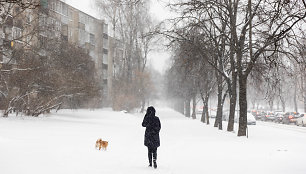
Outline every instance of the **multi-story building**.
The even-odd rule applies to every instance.
[[[60,32],[61,38],[66,40],[69,42],[74,43],[87,50],[90,55],[94,61],[98,79],[103,90],[103,97],[107,98],[110,85],[109,87],[108,82],[108,58],[109,60],[108,51],[108,25],[102,20],[98,19],[83,12],[59,0],[44,0],[44,6],[41,8],[46,8],[49,13],[48,13],[46,17],[52,20],[56,27]]]
[[[104,20],[100,20],[81,11],[59,0],[37,0],[40,5],[38,9],[33,10],[27,9],[21,17],[26,19],[21,19],[15,18],[7,21],[5,27],[0,32],[2,38],[0,42],[5,43],[10,47],[10,45],[18,42],[18,37],[25,36],[25,34],[33,29],[33,27],[25,27],[27,24],[32,25],[38,25],[41,30],[36,34],[36,38],[29,37],[32,35],[24,37],[22,40],[32,44],[44,44],[48,38],[53,37],[61,38],[61,39],[77,45],[85,49],[91,57],[95,63],[96,74],[96,78],[100,81],[100,85],[103,92],[103,102],[109,98],[111,86],[112,76],[108,75],[111,70],[109,68],[109,62],[112,62],[109,53],[109,47],[108,26]],[[10,59],[6,56],[1,56],[0,61],[4,63]],[[18,6],[16,8],[12,10],[18,10]],[[38,22],[32,22],[36,20]],[[44,26],[48,27],[43,28]]]

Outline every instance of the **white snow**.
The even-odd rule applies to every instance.
[[[218,130],[211,125],[207,126],[198,120],[187,119],[182,115],[168,108],[156,108],[157,114],[160,118],[162,126],[161,133],[161,145],[158,149],[158,169],[148,168],[147,150],[143,143],[145,129],[141,125],[143,114],[129,114],[121,112],[115,112],[108,110],[81,110],[75,111],[65,110],[46,116],[37,118],[19,117],[0,118],[0,174],[6,174],[136,174],[152,173],[157,174],[198,174],[202,173],[213,174],[226,174],[230,173],[241,174],[306,174],[306,128],[269,123],[257,122],[257,125],[249,126],[249,138],[236,136],[236,134]],[[95,141],[99,138],[110,142],[107,151],[100,151],[95,149]]]

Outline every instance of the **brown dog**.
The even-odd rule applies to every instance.
[[[101,148],[106,151],[107,150],[108,142],[109,141],[102,141],[101,137],[100,140],[99,138],[96,142],[96,148],[100,148],[98,149],[101,150]]]

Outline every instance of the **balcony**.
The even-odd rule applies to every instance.
[[[103,53],[103,58],[102,63],[104,64],[108,64],[108,55],[104,54]]]
[[[108,65],[106,64],[102,64],[102,69],[108,69]]]
[[[78,28],[82,30],[85,30],[85,24],[84,24],[80,22],[78,22]]]

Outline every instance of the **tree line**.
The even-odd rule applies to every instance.
[[[155,31],[171,40],[169,45],[173,53],[173,63],[167,74],[169,95],[180,101],[178,108],[188,116],[190,116],[190,102],[195,103],[197,98],[201,99],[204,106],[201,120],[208,123],[208,101],[215,90],[217,97],[217,112],[214,126],[222,129],[222,113],[225,100],[229,98],[229,107],[227,131],[233,131],[236,108],[239,108],[239,121],[238,136],[246,136],[247,128],[248,93],[254,94],[251,98],[255,97],[255,92],[261,91],[259,87],[266,86],[268,98],[271,98],[271,106],[277,94],[280,99],[284,97],[286,82],[290,77],[285,77],[290,73],[298,79],[292,83],[305,89],[305,28],[306,4],[304,0],[283,1],[279,0],[258,0],[254,1],[224,0],[201,0],[187,0],[169,4],[173,11],[177,12],[178,16],[163,22],[164,28]],[[302,94],[305,104],[305,90],[301,90]],[[193,103],[193,113],[191,117],[195,118],[195,108]],[[268,89],[273,83],[278,85]]]

